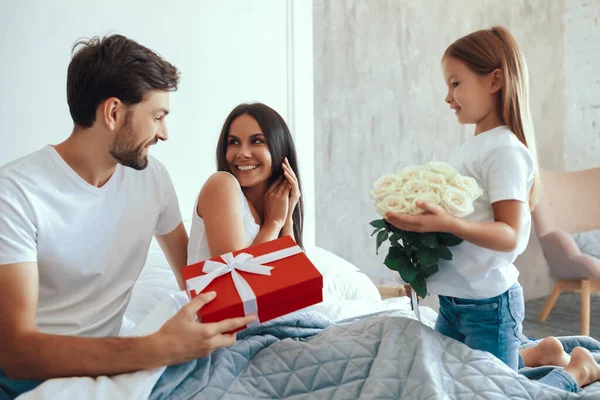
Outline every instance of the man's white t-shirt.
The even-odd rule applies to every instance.
[[[530,152],[506,126],[500,126],[471,138],[459,148],[449,162],[461,175],[473,177],[483,190],[483,195],[474,202],[474,213],[465,218],[472,221],[487,222],[494,222],[493,203],[504,200],[517,200],[525,203],[521,220],[521,227],[517,248],[511,252],[499,252],[480,247],[465,241],[458,246],[450,247],[453,257],[453,261],[439,261],[439,272],[427,279],[428,290],[433,294],[470,299],[481,299],[495,297],[505,292],[518,281],[519,272],[513,264],[518,255],[522,254],[528,244],[531,227],[531,217],[528,205],[530,190],[532,186],[534,173],[534,162]]]
[[[134,285],[144,265],[153,235],[164,235],[176,228],[182,220],[174,187],[164,166],[155,159],[150,157],[148,168],[140,171],[118,165],[113,175],[105,185],[99,188],[89,184],[70,168],[52,146],[47,146],[37,152],[12,162],[0,168],[0,265],[28,262],[37,262],[39,274],[39,296],[36,319],[40,332],[67,335],[103,337],[118,335],[124,313]]]

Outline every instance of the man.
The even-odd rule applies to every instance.
[[[56,377],[109,375],[180,363],[208,355],[214,350],[235,343],[235,335],[223,334],[248,323],[253,317],[238,318],[211,324],[198,323],[195,318],[196,311],[214,298],[215,293],[202,295],[193,300],[153,335],[136,338],[117,338],[133,286],[144,264],[152,236],[156,237],[181,287],[183,283],[179,269],[186,264],[188,236],[183,225],[174,187],[164,166],[148,155],[149,147],[168,138],[165,119],[169,111],[169,92],[177,89],[179,74],[177,69],[154,52],[120,34],[77,43],[67,74],[67,98],[74,125],[71,135],[62,143],[44,149],[0,167],[0,397],[13,397],[38,385],[42,380]]]

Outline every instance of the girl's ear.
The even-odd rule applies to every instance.
[[[504,86],[504,75],[502,70],[498,68],[499,69],[496,69],[490,73],[491,79],[491,84],[490,91],[491,89],[491,94],[495,93],[502,89]]]

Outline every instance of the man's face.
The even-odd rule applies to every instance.
[[[116,133],[114,139],[109,148],[109,153],[122,165],[138,170],[142,170],[146,168],[148,164],[148,150],[151,145],[156,144],[159,140],[164,141],[168,139],[167,129],[165,123],[165,118],[169,111],[169,92],[156,90],[147,93],[144,97],[143,101],[134,105],[128,107],[124,118],[124,122]]]

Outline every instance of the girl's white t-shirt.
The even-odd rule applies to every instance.
[[[433,294],[470,299],[481,299],[495,297],[505,292],[518,281],[519,272],[513,264],[518,255],[522,254],[528,244],[531,228],[531,217],[528,205],[530,190],[532,186],[534,173],[534,161],[530,152],[506,126],[500,126],[471,138],[459,148],[449,162],[461,175],[473,177],[483,190],[483,195],[474,201],[474,212],[465,219],[481,222],[494,222],[493,203],[504,200],[516,200],[526,203],[521,218],[521,228],[516,249],[511,252],[500,252],[480,247],[465,241],[458,246],[450,247],[453,257],[452,261],[440,260],[439,265],[439,272],[427,279],[428,291]]]

